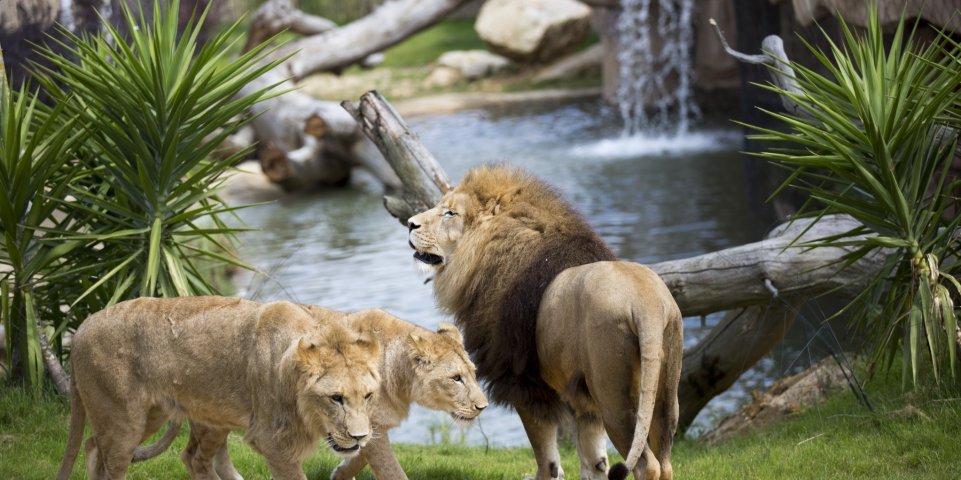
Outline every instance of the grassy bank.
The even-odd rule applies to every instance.
[[[903,395],[896,378],[868,386],[875,412],[870,412],[845,391],[835,395],[828,403],[761,432],[709,448],[689,439],[680,441],[674,452],[675,473],[679,479],[792,479],[796,478],[837,479],[948,479],[961,478],[961,452],[956,445],[961,426],[961,399],[956,391]],[[36,400],[15,388],[0,391],[0,479],[48,479],[54,476],[63,452],[68,420],[67,403],[50,395]],[[502,449],[471,448],[455,445],[397,445],[394,449],[411,478],[438,479],[517,479],[534,471],[533,456],[528,448]],[[188,479],[177,453],[187,441],[183,433],[172,449],[154,460],[132,466],[128,479]],[[243,444],[238,434],[230,440],[231,456],[247,479],[268,478],[263,460]],[[305,466],[309,479],[325,479],[338,460],[325,449],[311,458]],[[569,478],[577,477],[577,457],[572,448],[563,450],[563,465]],[[84,478],[81,455],[72,478]],[[367,470],[359,479],[373,479]]]

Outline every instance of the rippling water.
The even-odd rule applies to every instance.
[[[579,104],[506,111],[482,110],[410,120],[410,126],[456,182],[473,165],[503,161],[522,166],[553,184],[580,209],[620,258],[646,263],[691,256],[757,240],[760,230],[747,204],[736,128],[722,123],[680,137],[619,140],[620,124],[614,112],[591,101]],[[344,310],[382,308],[402,318],[429,328],[449,319],[435,307],[431,285],[425,285],[415,271],[404,227],[382,208],[381,188],[370,177],[360,176],[347,189],[304,196],[241,211],[247,224],[261,230],[244,235],[239,255],[265,273],[240,277],[241,295],[264,301],[286,299]],[[452,441],[499,446],[528,445],[520,421],[512,411],[499,407],[486,410],[478,425],[463,433],[449,423],[445,414],[414,408],[410,418],[390,434],[394,442],[432,443],[448,432]],[[697,426],[735,407],[753,384],[766,381],[771,365],[761,362],[738,387],[713,401],[698,419]],[[685,318],[685,345],[694,344],[717,320],[716,315],[705,318]]]

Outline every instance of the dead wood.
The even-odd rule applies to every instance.
[[[381,155],[358,130],[357,123],[336,102],[320,100],[296,91],[291,91],[256,104],[253,113],[257,115],[252,123],[261,149],[259,155],[269,178],[289,190],[306,189],[318,186],[344,184],[352,168],[362,167],[367,169],[384,184],[388,191],[400,190],[400,180]],[[269,58],[290,57],[245,88],[242,95],[275,85],[282,89],[295,89],[294,83],[313,73],[339,70],[354,64],[375,62],[376,54],[442,19],[467,0],[398,0],[385,3],[372,13],[338,28],[324,18],[303,14],[291,0],[270,0],[259,9],[250,31],[251,41],[261,41],[282,28],[289,28],[306,36],[276,51]]]
[[[343,101],[342,106],[355,118],[363,131],[381,151],[404,185],[398,194],[385,196],[385,207],[392,216],[399,219],[402,224],[406,225],[407,219],[415,214],[433,207],[451,186],[450,181],[443,169],[410,129],[392,106],[375,90],[363,95],[357,103]]]

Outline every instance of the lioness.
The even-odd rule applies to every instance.
[[[457,422],[469,425],[489,404],[476,379],[475,368],[464,349],[460,332],[453,325],[442,323],[435,333],[400,319],[380,310],[367,310],[349,314],[314,306],[305,306],[320,322],[342,321],[359,332],[378,339],[382,346],[384,359],[380,372],[382,383],[371,404],[372,439],[360,451],[359,455],[345,459],[330,475],[333,480],[351,479],[368,464],[377,479],[407,479],[390,446],[387,431],[397,426],[408,416],[413,401],[427,408],[446,412]],[[216,468],[223,480],[240,478],[227,455],[226,445],[217,454],[215,461]],[[183,458],[186,463],[198,448],[203,449],[205,429],[192,424],[189,443]],[[173,435],[165,435],[166,445],[151,446],[152,455],[159,453],[173,440]]]
[[[473,168],[456,188],[446,193],[438,205],[409,219],[409,243],[415,249],[414,258],[432,271],[435,295],[441,307],[452,313],[464,333],[465,345],[477,364],[479,378],[486,378],[493,401],[515,407],[522,421],[536,456],[538,480],[563,477],[556,442],[556,424],[568,405],[574,410],[581,479],[602,479],[609,471],[604,438],[605,430],[636,478],[671,480],[671,451],[678,418],[677,392],[682,358],[682,316],[667,287],[654,272],[639,264],[618,261],[584,219],[550,187],[520,170],[502,165]]]
[[[320,325],[303,307],[287,302],[261,304],[236,298],[214,297],[185,297],[170,299],[143,298],[124,302],[91,315],[78,329],[73,339],[70,435],[58,479],[68,479],[82,438],[86,415],[94,433],[86,443],[88,477],[92,479],[123,479],[137,445],[156,431],[168,418],[186,416],[205,430],[205,448],[197,451],[188,467],[194,479],[218,479],[212,468],[212,456],[220,449],[231,429],[246,429],[245,440],[265,458],[274,479],[306,479],[301,464],[323,438],[340,454],[353,455],[366,445],[372,434],[369,418],[370,399],[379,386],[381,349],[378,341],[335,322]]]
[[[475,368],[464,349],[460,332],[453,325],[442,323],[435,333],[399,319],[380,310],[369,310],[348,315],[345,319],[353,328],[376,337],[383,344],[385,357],[381,372],[382,381],[371,416],[375,433],[368,445],[362,448],[360,455],[345,459],[331,475],[331,480],[349,480],[362,470],[368,463],[377,479],[407,479],[390,446],[386,431],[399,425],[407,417],[412,402],[431,409],[447,412],[457,423],[470,424],[489,404],[476,379]]]

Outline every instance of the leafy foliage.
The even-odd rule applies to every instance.
[[[39,109],[37,95],[28,93],[26,85],[16,92],[9,91],[3,84],[0,88],[0,235],[3,243],[0,247],[0,264],[9,267],[0,274],[1,314],[6,335],[8,356],[18,351],[20,359],[8,358],[7,362],[32,385],[39,387],[43,370],[39,341],[36,333],[37,313],[34,289],[71,245],[53,245],[42,241],[42,223],[61,224],[67,220],[55,218],[56,198],[63,196],[69,187],[69,178],[62,174],[77,136],[58,108],[45,113]]]
[[[792,62],[801,95],[770,86],[766,87],[797,102],[811,117],[766,112],[788,125],[786,132],[754,127],[763,133],[754,138],[783,142],[789,145],[760,155],[793,171],[783,186],[802,190],[811,198],[802,210],[807,215],[848,214],[862,223],[863,227],[805,244],[811,247],[847,247],[844,266],[882,248],[884,259],[879,276],[867,280],[868,287],[849,305],[858,331],[867,335],[873,350],[872,365],[889,364],[898,348],[904,356],[904,380],[917,384],[927,372],[936,383],[946,378],[957,379],[958,362],[956,302],[961,291],[957,253],[959,248],[957,205],[958,180],[948,172],[956,153],[960,124],[957,113],[961,104],[959,46],[944,35],[923,47],[900,21],[887,48],[876,10],[873,6],[865,32],[859,35],[841,21],[843,44],[837,45],[828,38],[829,53],[806,44],[826,72],[826,76]]]
[[[104,21],[105,33],[83,38],[63,31],[62,53],[43,52],[47,66],[36,65],[36,77],[56,106],[30,122],[36,100],[19,93],[17,102],[4,98],[3,186],[10,198],[1,200],[3,231],[7,240],[0,262],[11,266],[13,282],[3,318],[23,328],[27,338],[34,342],[37,319],[56,327],[58,333],[79,323],[86,315],[121,300],[141,296],[202,295],[220,293],[208,270],[230,264],[246,267],[231,254],[231,236],[241,230],[224,218],[238,208],[226,205],[217,195],[218,188],[240,153],[221,160],[210,156],[221,142],[250,120],[243,115],[251,105],[275,93],[272,85],[256,90],[249,87],[252,81],[284,59],[267,61],[267,42],[235,58],[229,58],[232,44],[239,40],[237,22],[201,46],[197,41],[206,11],[178,34],[178,2],[155,2],[150,20],[123,7],[127,36]],[[32,372],[30,382],[40,381]]]

